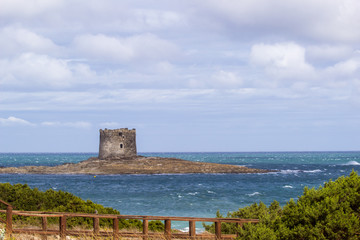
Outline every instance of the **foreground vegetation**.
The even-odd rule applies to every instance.
[[[2,183],[0,186],[0,199],[12,205],[14,209],[18,210],[31,211],[65,212],[87,213],[112,214],[120,215],[120,212],[112,208],[105,207],[99,204],[97,204],[89,200],[84,200],[70,193],[62,191],[55,191],[52,189],[47,190],[44,192],[36,188],[32,189],[26,184],[18,184],[12,185],[9,183]],[[67,222],[67,227],[71,228],[75,227],[92,228],[92,218],[82,218],[78,217],[76,218],[69,218]],[[142,222],[138,220],[126,220],[120,219],[119,224],[119,229],[129,229],[133,228],[140,229],[142,228]],[[28,225],[40,225],[40,219],[31,217],[14,216],[15,223],[20,223]],[[158,221],[151,221],[149,224],[149,229],[153,231],[160,231],[164,229],[162,222]],[[112,219],[100,219],[100,226],[104,228],[108,227],[112,227]],[[49,223],[58,223],[58,219],[54,218],[49,218]]]
[[[226,217],[235,218],[261,219],[259,224],[246,224],[241,228],[234,225],[223,223],[222,227],[223,233],[238,233],[240,239],[287,239],[291,240],[314,239],[360,239],[360,177],[354,170],[348,177],[341,177],[334,181],[330,180],[318,188],[305,188],[303,194],[296,201],[292,199],[282,208],[276,200],[268,206],[261,202],[242,208],[237,211],[228,213]],[[42,192],[36,188],[32,189],[27,184],[14,184],[5,183],[0,185],[0,199],[10,203],[16,210],[90,213],[109,214],[121,214],[117,210],[94,203],[90,199],[86,201],[70,193],[59,191],[49,190]],[[70,218],[67,222],[69,228],[77,227],[92,228],[92,218]],[[142,223],[138,220],[120,220],[120,229],[142,229]],[[39,225],[39,218],[14,216],[15,223],[25,223],[29,225]],[[159,221],[151,221],[148,228],[153,231],[164,231],[164,224]],[[112,220],[101,219],[100,226],[104,228],[112,228]],[[214,232],[214,225],[204,225],[207,231]],[[223,217],[218,212],[216,217]],[[53,218],[54,224],[59,220]]]
[[[277,201],[272,202],[268,207],[262,202],[251,205],[234,212],[229,212],[226,217],[239,218],[253,218],[260,219],[260,224],[245,224],[243,228],[237,228],[232,224],[222,224],[223,231],[227,233],[239,233],[240,239],[282,239],[286,240],[319,239],[360,239],[360,176],[354,171],[347,177],[341,177],[334,181],[331,180],[317,189],[311,188],[305,188],[302,196],[296,201],[292,199],[282,208]],[[214,225],[205,225],[206,230],[214,232]],[[222,217],[218,212],[217,217]]]

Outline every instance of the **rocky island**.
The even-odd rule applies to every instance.
[[[111,130],[100,130],[100,137],[99,154],[98,158],[92,158],[76,163],[69,163],[56,166],[32,166],[14,167],[0,168],[0,173],[35,174],[85,174],[98,175],[121,174],[178,174],[201,173],[260,173],[273,172],[270,170],[265,170],[248,168],[243,166],[202,162],[196,162],[173,158],[153,157],[146,157],[137,155],[136,146],[136,129],[130,130],[126,128]]]
[[[0,168],[0,173],[36,174],[86,174],[97,175],[120,174],[177,174],[200,173],[262,173],[271,172],[268,170],[264,170],[248,168],[243,166],[232,165],[201,162],[196,162],[173,158],[147,157],[138,156],[134,157],[117,159],[109,159],[101,160],[97,158],[93,158],[74,164],[72,163],[55,166],[28,166],[18,167]]]

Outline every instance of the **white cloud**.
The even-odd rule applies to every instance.
[[[350,45],[325,45],[321,44],[323,45],[315,45],[307,46],[306,49],[306,57],[311,61],[322,64],[328,64],[328,63],[341,61],[347,58],[351,57],[354,51]]]
[[[30,53],[25,53],[15,58],[7,60],[0,60],[0,83],[4,86],[12,88],[42,89],[53,88],[53,89],[74,87],[78,83],[91,83],[95,74],[95,73],[91,71],[89,67],[83,64],[73,63],[67,60],[54,58],[46,55],[41,55]]]
[[[33,16],[46,11],[57,8],[62,4],[61,0],[1,0],[0,16],[10,17],[14,16],[18,17],[22,17],[27,16],[25,17]]]
[[[271,66],[279,68],[287,68],[295,66],[299,64],[304,65],[305,63],[305,49],[296,44],[292,43],[282,43],[280,44],[257,44],[252,46],[251,53],[251,61],[256,64],[264,66]]]
[[[7,118],[0,118],[0,126],[33,126],[36,125],[26,120],[20,118],[16,118],[16,117],[11,116]]]
[[[45,55],[38,55],[30,53],[26,53],[17,58],[11,61],[4,61],[4,60],[0,62],[2,77],[0,81],[4,84],[12,86],[29,87],[31,88],[34,84],[41,87],[43,85],[53,87],[64,87],[69,86],[72,79],[72,72],[68,67],[66,61],[62,60],[55,59]]]
[[[298,0],[292,1],[274,0],[270,1],[264,0],[245,0],[241,1],[233,0],[218,1],[214,0],[208,1],[201,1],[195,9],[198,17],[207,17],[209,23],[206,27],[218,29],[222,28],[227,30],[229,34],[251,37],[266,39],[273,39],[285,37],[289,39],[302,39],[322,42],[337,41],[346,43],[350,42],[357,43],[360,39],[360,32],[358,27],[360,6],[360,2],[356,0],[335,0],[331,1],[323,0]]]
[[[358,77],[357,73],[359,72],[360,68],[360,58],[353,58],[338,63],[333,66],[329,67],[325,69],[325,72],[327,72],[329,76],[336,76],[343,77],[356,76]]]
[[[43,53],[50,53],[54,54],[59,52],[60,48],[53,43],[51,39],[42,36],[31,31],[27,29],[16,27],[4,27],[0,32],[0,44],[2,47],[2,51],[0,52],[0,56],[15,56],[20,53],[24,52]]]
[[[314,67],[306,61],[305,48],[295,43],[280,43],[276,44],[257,44],[252,47],[250,58],[251,62],[255,67],[255,69],[263,69],[264,73],[263,78],[267,80],[260,81],[258,75],[255,86],[269,88],[288,87],[292,90],[294,95],[300,94],[304,97],[317,96],[321,95],[326,98],[339,100],[350,99],[353,91],[358,91],[358,85],[356,84],[360,75],[360,58],[352,51],[347,48],[337,47],[333,48],[325,46],[316,47],[310,46],[309,48],[315,55],[323,52],[324,54],[323,65],[319,64],[317,68]],[[342,58],[344,60],[335,61]]]
[[[80,128],[89,128],[93,125],[91,123],[83,121],[71,122],[64,122],[54,121],[56,122],[48,121],[44,121],[46,122],[42,122],[41,125],[46,126],[53,127],[57,127],[61,126],[63,127]]]
[[[360,33],[358,25],[360,21],[360,15],[358,14],[360,10],[360,2],[356,0],[337,0],[335,1],[325,1],[323,11],[319,10],[319,16],[323,16],[319,22],[312,22],[309,29],[314,36],[318,36],[322,39],[328,41],[338,41],[346,43],[352,42],[356,43],[356,42],[360,41]]]
[[[214,93],[214,89],[119,89],[111,90],[75,91],[71,91],[67,92],[63,91],[46,91],[28,93],[6,92],[0,95],[0,110],[51,110],[57,111],[62,110],[94,110],[99,109],[112,111],[122,109],[130,109],[134,110],[168,107],[173,108],[172,104],[183,104],[191,103],[193,99],[200,100],[210,98]]]
[[[101,34],[94,35],[88,34],[75,37],[74,43],[75,49],[85,56],[91,57],[97,60],[102,60],[124,62],[136,61],[140,62],[158,60],[165,60],[172,59],[178,55],[178,49],[176,45],[166,40],[160,38],[153,34],[144,34],[127,37],[114,37]]]
[[[321,87],[326,87],[331,88],[335,90],[339,93],[342,93],[340,97],[344,99],[355,98],[359,98],[358,94],[360,90],[359,86],[360,74],[360,58],[351,58],[344,61],[336,63],[335,65],[326,68],[319,73],[323,82]],[[335,93],[334,95],[338,96],[339,94]]]
[[[211,76],[198,76],[193,78],[189,80],[189,85],[191,88],[220,89],[237,88],[242,87],[243,83],[243,80],[236,72],[221,70],[214,72]]]
[[[264,68],[267,73],[271,75],[275,79],[286,79],[290,80],[309,79],[313,79],[314,70],[312,66],[306,62],[305,55],[305,49],[302,47],[294,43],[279,43],[277,44],[257,44],[253,45],[251,49],[250,60],[253,64]]]
[[[175,26],[182,26],[187,23],[186,19],[180,12],[149,9],[135,9],[124,25],[129,29],[135,30],[156,29],[164,29],[171,28]]]
[[[241,86],[243,82],[241,78],[235,73],[233,72],[225,71],[221,70],[221,71],[216,72],[213,76],[214,83],[220,87],[220,88],[224,87],[225,88],[231,87],[231,88],[235,87],[239,87]]]

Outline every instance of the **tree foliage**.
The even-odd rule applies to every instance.
[[[119,211],[112,208],[106,207],[88,200],[84,200],[70,193],[62,191],[55,191],[52,189],[47,190],[44,192],[36,188],[32,189],[26,184],[17,184],[13,185],[9,183],[2,183],[0,186],[0,199],[12,205],[14,209],[18,210],[31,211],[63,212],[89,213],[108,214],[113,214],[120,215]],[[76,226],[88,227],[92,227],[92,218],[75,217],[73,218],[68,218],[67,223],[69,228]],[[120,219],[119,228],[142,228],[142,223],[138,220],[128,220]],[[14,216],[14,220],[26,222],[29,224],[38,224],[39,218],[24,217],[18,216]],[[112,227],[112,219],[100,219],[100,226],[105,227]],[[161,228],[161,224],[158,223],[154,224],[149,224],[149,230],[157,230],[157,226]],[[49,218],[49,222],[54,223],[58,222],[58,219]]]
[[[360,239],[360,176],[354,171],[347,177],[342,176],[335,181],[330,180],[318,189],[305,187],[303,194],[296,202],[293,198],[282,208],[276,200],[268,207],[262,202],[253,204],[233,212],[229,212],[226,217],[237,218],[256,218],[260,220],[260,224],[245,224],[241,229],[232,224],[223,224],[222,227],[225,233],[233,233],[238,232],[241,239],[282,239],[286,240],[319,239]],[[213,231],[214,225],[205,225],[206,230]],[[222,217],[218,212],[218,217]]]

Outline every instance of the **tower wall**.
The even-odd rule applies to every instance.
[[[128,128],[121,128],[119,129],[113,129],[115,130],[106,129],[104,130],[100,129],[100,134],[99,155],[99,159],[114,158],[128,157],[137,155],[136,142],[136,129],[129,130]]]

